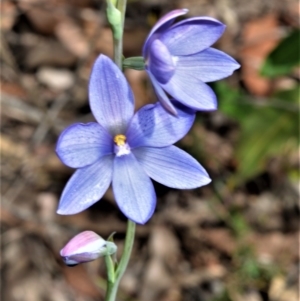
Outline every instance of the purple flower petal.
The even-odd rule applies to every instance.
[[[153,87],[156,93],[156,95],[162,106],[171,114],[175,116],[177,116],[177,112],[175,108],[166,94],[159,84],[156,80],[154,76],[152,75],[150,71],[148,71],[148,74],[150,78],[153,85]]]
[[[131,148],[141,147],[142,146],[163,147],[168,146],[176,142],[186,135],[186,133],[190,130],[195,118],[195,113],[194,111],[176,103],[177,117],[167,114],[159,102],[157,103],[144,106],[135,114],[130,124],[126,135],[128,139],[128,142]]]
[[[156,204],[156,194],[152,183],[150,179],[146,174],[132,153],[132,154],[115,157],[114,164],[113,178],[112,185],[115,198],[120,209],[126,217],[137,223],[142,224],[147,222],[153,214]]]
[[[204,82],[210,82],[219,80],[229,76],[233,73],[233,71],[239,68],[240,66],[232,57],[228,55],[223,52],[213,48],[208,48],[196,54],[188,56],[179,56],[176,66],[176,71],[184,76],[188,73],[192,74],[195,77]]]
[[[62,194],[57,212],[58,214],[67,215],[75,214],[80,212],[86,209],[92,205],[96,202],[100,200],[108,188],[111,182],[112,176],[113,155],[109,155],[103,157],[98,161],[93,164],[83,168],[77,170],[72,176],[66,185]]]
[[[215,94],[211,88],[206,84],[192,75],[194,74],[192,73],[176,72],[170,81],[166,84],[162,86],[171,96],[186,106],[196,110],[205,111],[217,110],[217,99]]]
[[[56,150],[58,156],[64,164],[70,167],[74,168],[78,168],[86,166],[92,164],[103,156],[109,154],[113,153],[113,145],[112,138],[103,127],[96,123],[81,124],[77,123],[66,128],[61,134],[57,143]]]
[[[175,71],[175,68],[172,57],[166,47],[160,40],[157,39],[152,42],[150,47],[149,56],[146,62],[147,65],[149,62],[149,69],[150,71],[160,83],[167,83],[169,80],[173,75]]]
[[[217,20],[212,18],[206,17],[197,17],[193,18],[190,18],[177,23],[174,25],[160,36],[160,40],[166,45],[172,55],[176,56],[185,55],[189,55],[197,53],[209,47],[219,39],[223,33],[225,29],[225,25]]]
[[[133,114],[134,110],[134,97],[131,89],[120,69],[105,55],[100,55],[97,59],[95,63],[91,74],[89,86],[89,94],[90,106],[94,116],[99,123],[101,125],[113,136],[124,133],[126,131],[127,125]]]
[[[143,147],[132,150],[134,154],[146,172],[149,177],[166,186],[179,189],[193,189],[208,184],[211,180],[205,170],[192,156],[175,146],[168,146],[170,147],[158,148]]]
[[[155,37],[158,33],[162,32],[172,25],[176,18],[179,16],[186,14],[188,11],[188,9],[178,9],[172,11],[165,15],[161,18],[158,21],[152,29],[147,38],[144,44],[143,49],[143,56],[145,57],[147,56],[148,46],[151,39],[152,42],[154,37],[154,39],[157,37]]]

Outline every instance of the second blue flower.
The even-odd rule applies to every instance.
[[[187,9],[179,9],[170,12],[158,21],[148,36],[143,48],[143,55],[145,62],[145,68],[151,80],[156,93],[159,100],[166,110],[175,115],[177,114],[175,109],[167,94],[178,101],[187,106],[196,110],[208,111],[217,109],[217,102],[216,97],[212,89],[205,83],[222,79],[232,74],[234,70],[239,68],[240,66],[233,58],[218,50],[210,47],[213,44],[220,38],[225,29],[225,25],[215,19],[208,17],[195,17],[184,20],[173,25],[174,20],[178,17],[187,13]]]

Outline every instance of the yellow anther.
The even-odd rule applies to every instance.
[[[117,135],[114,137],[114,142],[117,146],[121,146],[125,145],[126,141],[126,136],[121,134]]]

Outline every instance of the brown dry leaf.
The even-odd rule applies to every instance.
[[[89,8],[85,8],[81,10],[80,15],[81,20],[83,24],[82,24],[84,35],[89,39],[94,39],[99,30],[99,28],[103,28],[104,19],[100,13],[96,10]]]
[[[218,219],[217,215],[213,212],[207,201],[199,198],[192,195],[188,192],[182,192],[182,198],[187,199],[187,205],[185,208],[181,208],[176,205],[167,207],[158,214],[161,215],[162,220],[167,221],[173,225],[184,227],[194,227],[194,226],[204,222],[213,223],[217,221]],[[170,199],[174,196],[172,193],[169,193],[167,197]]]
[[[206,129],[199,122],[195,122],[191,131],[181,142],[185,147],[193,146],[193,151],[199,151],[200,153],[205,155],[206,165],[210,170],[218,171],[230,163],[233,157],[234,150],[233,149],[232,143],[214,132]],[[201,141],[201,147],[198,142]]]
[[[284,234],[280,232],[269,233],[264,235],[255,233],[249,239],[249,243],[254,246],[259,257],[265,260],[278,263],[279,262],[286,262],[292,258],[296,259],[299,258],[299,244],[298,233]]]
[[[44,115],[42,111],[31,106],[26,104],[25,102],[20,99],[17,98],[5,93],[2,93],[0,103],[3,116],[5,116],[22,122],[31,124],[34,123],[34,124],[39,123],[42,119]],[[27,135],[27,139],[29,138]]]
[[[286,10],[283,15],[284,21],[286,22],[293,27],[298,28],[299,28],[300,24],[299,25],[300,11],[300,2],[298,1],[290,1],[286,3]]]
[[[1,29],[5,31],[7,31],[11,29],[15,23],[15,22],[17,15],[17,11],[16,6],[13,2],[9,1],[3,1],[0,6],[1,22]]]
[[[253,201],[249,202],[249,208],[247,213],[247,217],[250,223],[257,225],[265,230],[274,230],[279,229],[283,227],[283,221],[281,217],[281,210],[282,210],[281,206],[280,199],[276,198],[271,192],[266,192],[253,199]],[[269,217],[272,216],[272,218]]]
[[[236,247],[236,242],[229,230],[225,229],[205,229],[205,231],[201,231],[201,239],[204,239],[206,243],[208,243],[217,249],[228,254],[232,254],[235,251]]]
[[[187,271],[184,273],[180,274],[176,277],[179,284],[184,287],[191,287],[199,285],[199,283],[204,282],[206,282],[214,279],[214,280],[225,277],[227,273],[227,269],[222,265],[217,263],[215,264],[211,264],[206,267],[201,266],[199,269]]]
[[[148,33],[145,29],[139,28],[132,30],[125,30],[124,35],[124,53],[125,57],[133,56],[137,56],[141,55],[142,49],[143,44]],[[106,55],[111,56],[113,52],[113,38],[112,33],[110,28],[102,28],[97,38],[96,49],[97,51]]]
[[[55,213],[57,206],[58,200],[56,195],[52,193],[48,192],[46,192],[38,194],[36,202],[39,208],[39,215],[41,219],[42,220],[46,222],[49,221],[53,221],[56,217],[56,213]]]
[[[142,48],[146,38],[148,34],[148,31],[142,28],[138,27],[137,28],[130,30],[125,30],[124,35],[124,54],[126,57],[133,56],[140,56],[142,52]]]
[[[282,276],[276,276],[276,277],[272,279],[269,290],[269,300],[272,301],[298,301],[299,295],[298,288],[296,287],[288,287],[287,280]]]
[[[50,66],[65,67],[69,67],[75,63],[76,57],[60,43],[55,40],[42,38],[37,36],[35,40],[35,38],[28,42],[28,45],[25,45],[26,49],[26,53],[24,61],[25,66],[30,69],[35,68],[42,66]]]
[[[266,57],[278,43],[280,39],[280,31],[278,23],[278,18],[275,14],[271,14],[258,19],[252,20],[246,24],[242,34],[244,43],[241,50],[242,72],[242,77],[246,86],[254,95],[262,96],[269,95],[271,88],[271,82],[270,80],[259,75],[259,71]]]
[[[180,286],[179,288],[177,284],[176,286],[174,283],[173,287],[172,287],[161,297],[161,301],[171,301],[169,300],[176,301],[181,301],[182,299]]]
[[[6,208],[2,205],[0,207],[1,212],[0,217],[1,224],[5,224],[8,226],[13,227],[17,226],[20,221],[19,220],[11,211]],[[4,243],[6,238],[9,234],[6,234],[6,236],[2,237],[2,243]]]
[[[36,273],[31,273],[31,274],[16,282],[14,286],[12,287],[11,292],[13,300],[25,300],[40,301],[44,296],[45,285],[43,280],[45,280],[38,277],[37,277]]]
[[[87,297],[90,297],[99,298],[101,295],[96,285],[95,285],[93,280],[87,272],[87,271],[84,265],[77,265],[79,266],[72,267],[62,266],[62,271],[65,276],[67,281],[72,288],[77,292]]]
[[[6,94],[14,96],[20,98],[25,98],[27,97],[27,93],[25,89],[19,85],[15,83],[5,82],[4,82],[0,80],[1,92],[2,93],[6,93]]]
[[[67,69],[62,69],[46,67],[41,67],[37,72],[36,74],[38,81],[42,83],[50,88],[57,91],[69,89],[73,86],[75,82],[75,78],[73,72],[72,72]]]
[[[136,271],[138,270],[135,265],[131,264],[130,263],[125,273],[122,277],[119,290],[123,292],[131,295],[135,294],[137,289],[140,285],[140,278],[137,272]],[[133,269],[130,268],[133,266]],[[119,244],[118,247],[119,249]]]
[[[96,232],[101,234],[101,236],[105,237],[109,236],[113,232],[124,233],[126,229],[126,224],[115,217],[109,216],[107,217],[99,216],[99,219],[95,219],[91,221],[90,216],[90,212],[87,210],[75,215],[61,216],[57,214],[57,222],[62,225],[72,225],[81,231],[88,229]],[[138,236],[147,236],[149,232],[149,226],[146,226],[141,227],[137,227],[136,232]],[[122,251],[121,250],[120,246],[118,246],[118,250]]]
[[[29,156],[27,149],[27,145],[23,143],[18,143],[14,141],[9,137],[5,135],[1,134],[0,136],[0,140],[1,154],[4,156],[10,156],[15,158],[15,160],[20,160],[26,157],[30,157]]]
[[[110,28],[101,28],[100,31],[99,35],[98,35],[95,48],[98,53],[102,53],[110,57],[112,56],[113,52],[113,38],[112,33]]]
[[[176,269],[179,256],[179,243],[177,239],[171,230],[164,226],[153,226],[149,243],[149,250],[151,258],[146,267],[143,288],[140,296],[140,300],[157,300],[158,295],[170,288],[172,284],[170,271],[173,269]]]
[[[164,226],[154,226],[152,230],[151,236],[149,244],[149,250],[152,257],[156,257],[161,259],[168,264],[169,267],[176,265],[179,257],[179,243],[177,238],[171,230]]]
[[[149,262],[145,268],[145,274],[143,284],[141,291],[139,300],[148,301],[157,300],[158,296],[164,291],[170,287],[172,283],[172,279],[170,274],[167,270],[161,259],[153,257]]]
[[[88,55],[89,51],[89,45],[87,40],[82,30],[73,20],[65,18],[64,20],[57,25],[55,29],[55,33],[57,37],[61,42],[71,53],[80,58],[86,57]]]
[[[44,152],[39,152],[39,148],[37,148],[33,151],[29,151],[27,145],[23,142],[16,142],[6,135],[1,134],[0,139],[1,153],[6,163],[9,163],[11,169],[11,173],[15,174],[20,167],[22,167],[22,176],[26,177],[26,181],[31,181],[37,187],[43,189],[48,186],[51,180],[49,176],[49,171],[60,173],[64,173],[69,172],[69,168],[66,168],[59,160],[51,148],[47,147],[44,147]]]
[[[53,6],[46,8],[48,7],[41,7],[29,5],[24,4],[24,1],[21,6],[25,9],[25,13],[36,31],[42,34],[50,35],[54,33],[55,28],[57,24],[63,16],[57,8],[53,10]]]
[[[231,297],[233,301],[263,301],[261,296],[260,296],[259,292],[258,292],[254,290],[249,290],[249,291],[243,294],[236,292],[231,292]]]

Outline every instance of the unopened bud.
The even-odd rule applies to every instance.
[[[102,256],[111,255],[116,252],[117,248],[113,242],[108,242],[94,232],[92,231],[85,231],[72,238],[60,252],[60,254],[64,261],[66,265],[71,266],[86,262],[92,261]]]
[[[106,14],[108,21],[111,26],[113,33],[115,39],[119,40],[122,36],[123,31],[122,18],[121,12],[116,8],[116,1],[108,0],[107,1],[106,0],[107,4]]]

